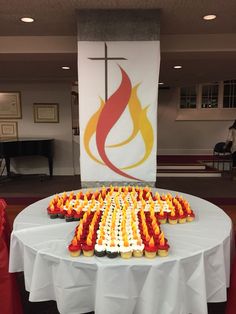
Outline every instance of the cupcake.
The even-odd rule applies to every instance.
[[[106,245],[106,251],[107,257],[111,258],[115,258],[117,257],[119,253],[119,249],[116,243],[116,241],[112,240],[109,242],[110,243]]]
[[[84,256],[89,257],[93,256],[94,254],[94,245],[91,239],[91,235],[89,233],[87,237],[87,238],[85,242],[85,243],[82,244],[82,248]]]
[[[163,208],[161,208],[159,213],[157,215],[158,220],[161,224],[165,224],[167,221],[167,212],[164,212]]]
[[[168,215],[168,222],[171,224],[177,224],[178,220],[178,216],[177,213],[176,213],[174,208],[173,207],[171,211]]]
[[[185,211],[187,216],[186,218],[187,222],[190,222],[194,220],[195,219],[195,215],[193,211],[190,207],[188,203],[187,202],[183,205],[185,205]]]
[[[66,211],[65,210],[63,204],[62,206],[61,204],[60,209],[58,213],[58,216],[60,219],[64,219]]]
[[[164,238],[164,234],[163,231],[160,235],[158,246],[158,252],[157,250],[158,256],[164,257],[168,255],[168,252],[169,246],[166,239]]]
[[[95,243],[95,248],[94,252],[95,256],[100,257],[102,257],[106,255],[106,247],[103,240],[101,239],[103,238],[99,238],[97,241],[96,245]]]
[[[144,244],[143,245],[142,241],[140,237],[138,240],[137,238],[136,244],[133,245],[133,256],[136,257],[141,257],[143,256]]]
[[[76,237],[74,237],[71,243],[68,247],[68,249],[70,253],[71,256],[74,257],[78,257],[80,255],[81,251],[81,246]]]
[[[158,224],[156,224],[153,229],[153,236],[155,241],[159,239],[160,232],[160,228]]]
[[[48,214],[52,220],[53,219],[54,219],[58,217],[58,212],[55,208],[54,204],[52,202],[47,209],[48,213]]]
[[[145,248],[144,246],[145,252],[144,250],[145,254],[145,257],[149,258],[153,258],[156,257],[157,249],[158,249],[157,246],[154,241],[153,237],[152,237],[149,242],[150,243],[145,244]]]
[[[74,221],[78,221],[82,218],[83,214],[83,213],[81,208],[77,208],[77,209],[73,211],[73,219]]]
[[[125,237],[123,243],[124,244],[120,246],[119,250],[122,258],[127,259],[128,259],[132,257],[132,249],[130,245],[127,237]]]
[[[183,208],[179,209],[178,216],[178,222],[181,224],[186,223],[187,219],[187,215],[186,214],[182,209]]]
[[[187,212],[187,216],[186,220],[187,222],[191,222],[195,219],[195,215],[193,211],[192,210],[189,212]]]
[[[70,222],[74,220],[73,214],[72,205],[70,205],[65,215],[65,218],[66,222]]]

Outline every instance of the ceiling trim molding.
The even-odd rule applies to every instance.
[[[76,36],[8,36],[0,36],[0,53],[75,53],[77,50],[77,41]]]
[[[236,51],[236,33],[230,34],[215,34],[193,35],[162,35],[160,39],[162,53],[191,52],[225,52]],[[77,53],[77,40],[76,36],[0,36],[0,53]]]
[[[234,32],[229,34],[209,34],[199,35],[201,34],[193,35],[163,35],[160,37],[161,49],[162,52],[215,52],[232,51],[236,51],[236,35]]]

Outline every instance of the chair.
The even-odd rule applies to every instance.
[[[0,285],[1,307],[1,314],[23,314],[22,306],[18,287],[16,279],[16,275],[8,272],[9,258],[9,250],[10,234],[11,232],[6,213],[6,209],[7,205],[3,199],[0,199]]]
[[[225,149],[225,142],[219,142],[214,146],[213,155],[213,166],[215,169],[215,163],[217,166],[218,171],[220,168],[220,163],[222,163],[223,167],[223,172],[225,169],[225,162],[230,162],[230,169],[231,167],[231,161],[232,157],[231,152],[229,147]]]

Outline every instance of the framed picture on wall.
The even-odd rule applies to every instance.
[[[22,117],[21,114],[21,97],[20,92],[0,92],[0,119],[19,119]]]
[[[37,123],[58,123],[59,121],[59,105],[56,103],[34,103],[34,122]]]
[[[17,122],[15,121],[0,121],[0,139],[13,139],[18,137],[18,131]]]

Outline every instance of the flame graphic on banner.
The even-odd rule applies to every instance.
[[[105,165],[118,174],[125,177],[136,180],[140,180],[126,173],[114,165],[109,159],[106,153],[105,144],[108,134],[124,112],[127,106],[128,106],[133,124],[133,129],[131,135],[125,140],[119,143],[107,146],[110,148],[114,148],[126,145],[134,139],[137,135],[139,131],[145,144],[145,153],[141,160],[131,165],[127,166],[121,169],[130,169],[138,166],[144,162],[149,156],[152,150],[154,139],[152,126],[147,116],[147,112],[148,106],[142,108],[140,101],[137,95],[137,90],[140,84],[138,84],[132,88],[131,82],[125,71],[120,67],[122,76],[122,80],[120,85],[113,95],[111,95],[105,103],[100,97],[100,107],[91,117],[86,127],[84,135],[84,143],[85,149],[91,159],[98,163]],[[98,151],[102,161],[95,157],[91,151],[89,145],[91,139],[94,134],[96,134],[96,143]]]

